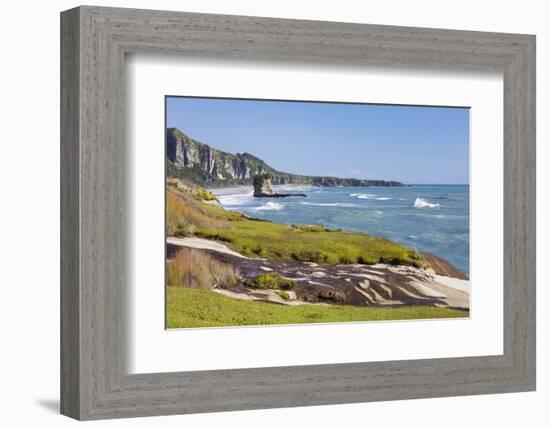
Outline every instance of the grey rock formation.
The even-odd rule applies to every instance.
[[[260,174],[255,176],[253,180],[254,192],[254,197],[288,197],[293,196],[306,197],[306,195],[302,193],[281,193],[273,191],[271,180],[271,176],[268,174]]]
[[[287,173],[276,170],[262,160],[248,153],[231,154],[216,149],[206,144],[194,140],[175,128],[169,128],[167,132],[167,177],[189,179],[197,184],[208,187],[226,187],[252,184],[254,176],[267,173],[271,175],[271,181],[274,185],[287,184],[307,185],[327,187],[338,186],[403,186],[403,184],[395,181],[371,180],[322,176],[307,176]]]

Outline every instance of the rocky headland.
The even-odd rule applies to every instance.
[[[169,128],[166,133],[167,155],[167,178],[189,179],[196,184],[206,187],[232,187],[242,185],[252,185],[255,175],[270,174],[272,185],[301,185],[327,187],[333,187],[337,186],[350,187],[384,186],[386,187],[405,186],[398,181],[373,180],[324,176],[310,176],[294,174],[278,171],[261,159],[249,153],[240,153],[234,154],[221,151],[214,148],[207,144],[194,140],[176,128]]]

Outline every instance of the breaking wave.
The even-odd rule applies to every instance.
[[[252,209],[256,211],[269,210],[276,210],[276,211],[284,209],[284,205],[280,203],[270,201],[263,205],[256,207]]]
[[[354,193],[350,194],[351,197],[355,197],[359,199],[369,199],[381,201],[391,200],[391,198],[389,197],[381,197],[373,194],[363,193]]]
[[[323,203],[303,202],[299,202],[303,205],[310,206],[317,206],[324,207],[322,206],[331,207],[343,207],[352,208],[359,207],[361,206],[353,203]]]
[[[414,203],[413,207],[416,208],[439,208],[441,205],[438,203],[431,203],[424,199],[419,197],[417,197]]]
[[[253,192],[241,194],[219,195],[217,197],[218,199],[223,206],[237,206],[249,204],[253,199]]]

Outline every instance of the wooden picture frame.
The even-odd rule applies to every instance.
[[[61,413],[81,420],[268,408],[525,391],[535,390],[535,36],[508,34],[217,15],[82,6],[61,13]],[[487,70],[503,72],[504,85],[504,350],[503,355],[416,360],[127,375],[126,370],[125,279],[127,270],[125,213],[126,171],[124,128],[124,62],[126,53],[157,53],[201,57],[255,59],[354,66],[361,65],[409,66],[456,70]]]

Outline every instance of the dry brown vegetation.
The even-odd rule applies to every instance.
[[[184,248],[177,252],[176,256],[168,261],[167,266],[167,285],[177,287],[201,289],[209,289],[215,287],[223,287],[235,285],[239,277],[238,272],[229,264],[218,261],[205,252]]]
[[[166,208],[167,212],[166,218],[167,222],[167,234],[178,236],[189,236],[193,234],[197,227],[222,227],[225,225],[207,213],[201,203],[189,198],[184,198],[173,190],[167,192]]]

